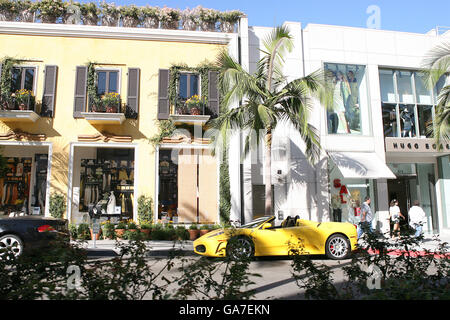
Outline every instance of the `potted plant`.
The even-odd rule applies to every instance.
[[[133,232],[134,232],[138,231],[138,227],[136,223],[132,220],[129,220],[127,224],[127,230],[129,230]]]
[[[196,240],[199,236],[199,231],[196,223],[192,223],[189,228],[188,230],[189,234],[189,239],[192,241]]]
[[[147,5],[147,6],[142,8],[141,11],[141,25],[146,28],[150,28],[155,29],[159,28],[160,16],[160,9],[157,7],[151,7]]]
[[[200,237],[210,232],[211,230],[209,225],[203,225],[201,226],[199,232],[200,230],[199,235]]]
[[[43,23],[56,23],[57,19],[63,16],[66,10],[66,3],[61,0],[42,0],[36,3],[39,13],[39,17]]]
[[[85,223],[80,223],[82,224],[79,224],[77,232],[77,238],[80,240],[90,240],[91,238],[89,225]]]
[[[34,20],[35,12],[37,11],[38,7],[38,3],[33,3],[29,0],[19,0],[15,3],[17,3],[18,9],[18,17],[20,22],[33,22]]]
[[[98,24],[99,16],[101,12],[100,8],[93,2],[88,2],[90,3],[86,3],[80,4],[81,18],[82,21],[84,25],[96,25]]]
[[[64,195],[57,193],[52,193],[50,196],[50,200],[49,211],[50,215],[54,218],[60,219],[63,218],[64,213],[66,209],[66,199]]]
[[[120,14],[119,10],[114,3],[112,3],[102,2],[100,5],[101,9],[102,19],[102,25],[105,26],[118,26],[119,18]]]
[[[219,22],[220,20],[220,29],[222,32],[229,33],[234,33],[235,31],[235,26],[244,15],[242,12],[237,10],[232,10],[234,11],[228,11],[220,13]]]
[[[123,27],[137,27],[140,21],[141,9],[138,7],[134,5],[130,5],[128,6],[123,6],[119,7],[119,11],[122,17]]]
[[[22,89],[15,92],[14,97],[17,104],[19,110],[28,110],[31,108],[30,107],[34,106],[35,100],[35,98],[32,92],[32,91],[26,89]]]
[[[115,233],[117,238],[122,239],[126,230],[127,226],[125,222],[124,221],[120,221],[116,226],[115,229]]]
[[[190,239],[190,235],[188,231],[183,225],[178,225],[175,229],[176,234],[177,238],[177,239],[182,241],[184,240],[188,240]]]
[[[200,7],[197,7],[193,9],[186,8],[188,9],[183,10],[181,14],[182,20],[182,25],[184,30],[193,31],[197,30],[199,25],[200,14],[198,8]]]
[[[166,7],[165,7],[160,10],[160,19],[162,24],[162,28],[167,29],[175,29],[175,30],[179,28],[179,22],[181,17],[181,13],[180,10]]]
[[[118,108],[120,105],[120,95],[117,93],[112,92],[108,92],[101,98],[103,106],[105,107],[105,111],[108,113],[116,113],[118,112]]]
[[[203,102],[198,95],[195,95],[193,96],[187,100],[185,104],[191,115],[200,115],[202,112],[203,106]]]
[[[212,9],[201,8],[203,7],[199,8],[200,24],[200,30],[203,31],[216,31],[216,23],[218,22],[219,16],[219,11]]]
[[[13,1],[7,0],[0,0],[0,21],[13,21],[18,13],[19,9],[19,7],[17,3]]]
[[[102,233],[105,239],[107,239],[111,240],[116,238],[115,227],[110,221],[106,221],[102,223]]]
[[[144,238],[149,241],[151,232],[152,227],[151,223],[147,222],[142,222],[140,225],[140,231],[144,234]]]
[[[68,227],[70,235],[71,240],[77,240],[78,234],[78,229],[76,225],[77,224],[69,224]]]

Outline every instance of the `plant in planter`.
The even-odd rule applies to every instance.
[[[123,6],[119,7],[119,11],[122,17],[123,27],[137,27],[140,21],[140,18],[142,11],[140,8],[134,5],[131,5],[127,6]]]
[[[43,23],[56,23],[57,19],[63,16],[66,11],[66,3],[61,0],[42,0],[36,3],[39,13],[39,17]]]
[[[229,33],[234,33],[235,31],[235,26],[244,15],[242,12],[237,10],[232,10],[234,11],[228,11],[220,13],[219,22],[220,20],[220,29],[222,32]]]
[[[190,236],[189,232],[188,231],[184,226],[180,225],[175,228],[175,232],[178,240],[189,240]]]
[[[199,9],[200,21],[200,30],[205,31],[216,31],[216,25],[219,19],[219,11],[213,9],[209,9],[200,7]]]
[[[133,220],[129,220],[127,223],[127,229],[131,231],[136,231],[138,230],[138,226],[137,225]]]
[[[120,11],[119,10],[114,3],[112,3],[102,2],[100,5],[101,9],[102,19],[102,25],[105,26],[118,26],[119,19],[120,15]]]
[[[84,25],[96,25],[98,24],[99,16],[101,12],[100,8],[93,2],[88,2],[90,3],[86,3],[80,4],[81,18],[82,21]]]
[[[17,3],[18,9],[18,17],[20,22],[33,22],[35,14],[38,9],[38,3],[33,3],[29,0],[19,0],[15,3]]]
[[[141,25],[146,28],[150,28],[154,29],[159,28],[160,16],[161,16],[160,12],[160,8],[156,7],[154,7],[146,6],[141,9]]]
[[[203,109],[205,103],[204,102],[198,95],[194,95],[185,102],[185,104],[191,115],[199,115],[202,113]]]
[[[116,238],[115,227],[110,221],[106,221],[102,223],[102,233],[105,239],[109,239],[111,240]]]
[[[179,28],[179,23],[181,16],[181,10],[165,7],[160,10],[160,20],[162,24],[162,28],[165,29],[173,29],[175,30]]]
[[[83,223],[78,226],[77,235],[78,240],[90,240],[91,238],[90,229],[88,224],[84,223]]]
[[[117,238],[122,239],[123,239],[123,237],[127,227],[127,225],[124,221],[120,221],[116,226],[115,229],[115,233]]]
[[[192,241],[196,240],[199,236],[199,231],[198,227],[196,223],[192,223],[189,228],[188,231],[189,235],[189,239]]]
[[[35,98],[32,92],[32,91],[26,89],[22,89],[20,90],[19,90],[14,93],[14,97],[17,104],[19,110],[28,110],[34,106],[35,102]]]
[[[138,221],[140,225],[144,222],[150,221],[152,218],[152,213],[153,201],[151,197],[148,197],[144,195],[141,195],[138,199]]]
[[[150,239],[151,229],[152,231],[152,226],[150,222],[143,221],[140,225],[140,230],[144,235],[144,239],[148,240]]]
[[[71,239],[73,240],[77,240],[78,236],[78,229],[76,225],[77,224],[69,224],[68,227]]]
[[[165,230],[163,225],[159,223],[158,224],[154,224],[151,229],[151,239],[154,240],[165,240]]]
[[[208,225],[203,225],[201,226],[200,227],[200,237],[210,232],[211,230],[210,226]]]
[[[101,100],[106,112],[109,113],[116,113],[120,111],[120,95],[117,93],[113,92],[109,92],[102,96]]]
[[[57,218],[59,219],[63,218],[64,213],[66,209],[66,199],[64,195],[57,193],[52,193],[50,196],[50,201],[49,210],[50,214],[53,218]]]
[[[0,21],[13,21],[18,13],[19,13],[19,7],[17,3],[13,1],[9,0],[0,0]]]
[[[200,18],[200,13],[198,7],[197,7],[193,9],[186,8],[186,9],[182,11],[181,15],[182,21],[182,25],[184,30],[193,31],[197,30],[199,26]]]
[[[164,230],[165,232],[163,241],[164,240],[177,240],[177,234],[175,229],[172,223],[169,223],[165,225]]]

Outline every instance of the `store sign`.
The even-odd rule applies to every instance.
[[[430,152],[434,152],[432,153],[438,152],[438,147],[433,139],[420,139],[398,138],[385,138],[386,152],[424,152],[422,153]],[[450,144],[441,144],[441,150],[445,152],[446,151],[450,151]]]
[[[340,189],[339,194],[341,201],[342,204],[346,204],[348,202],[344,200],[344,195],[349,195],[349,194],[348,190],[346,186],[341,184],[341,180],[339,179],[335,179],[334,182],[334,186],[336,189]]]

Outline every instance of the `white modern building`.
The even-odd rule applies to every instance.
[[[443,78],[437,89],[429,90],[424,84],[419,71],[426,53],[439,43],[450,40],[450,31],[441,35],[432,31],[422,34],[337,26],[310,24],[304,27],[298,22],[285,22],[294,37],[295,48],[286,58],[285,72],[289,80],[299,78],[321,68],[331,71],[335,78],[335,109],[329,112],[318,104],[311,114],[311,122],[320,133],[322,152],[318,163],[311,165],[305,158],[305,148],[299,133],[288,124],[278,127],[274,135],[274,147],[272,153],[272,182],[274,186],[274,213],[280,220],[289,215],[319,221],[354,221],[365,196],[372,198],[371,208],[376,212],[374,226],[382,231],[389,231],[388,215],[389,201],[398,199],[402,213],[407,213],[414,200],[419,200],[427,215],[427,224],[424,229],[428,233],[444,232],[450,228],[450,146],[445,144],[439,153],[434,142],[427,130],[427,125],[434,120],[438,89],[450,81],[450,77]],[[232,200],[231,219],[245,222],[264,214],[264,190],[263,153],[255,150],[240,164],[239,159],[242,153],[232,151],[230,161],[230,177]],[[256,63],[261,57],[262,42],[273,28],[259,27],[248,27],[244,18],[240,28],[240,62],[251,72],[255,71]],[[244,133],[233,140],[232,148],[242,149]]]

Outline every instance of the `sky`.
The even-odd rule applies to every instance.
[[[264,26],[271,27],[281,24],[285,21],[292,21],[301,22],[304,27],[309,23],[336,25],[367,28],[367,21],[374,22],[374,11],[367,13],[368,6],[377,6],[379,10],[379,27],[384,30],[390,30],[421,33],[425,33],[438,26],[450,26],[450,0],[339,0],[258,0],[171,0],[105,0],[109,2],[113,2],[117,5],[132,4],[140,6],[148,5],[161,7],[166,6],[180,9],[191,8],[201,5],[207,8],[212,8],[220,10],[227,10],[238,9],[247,14],[250,26]],[[83,0],[80,2],[90,2],[90,0]]]

